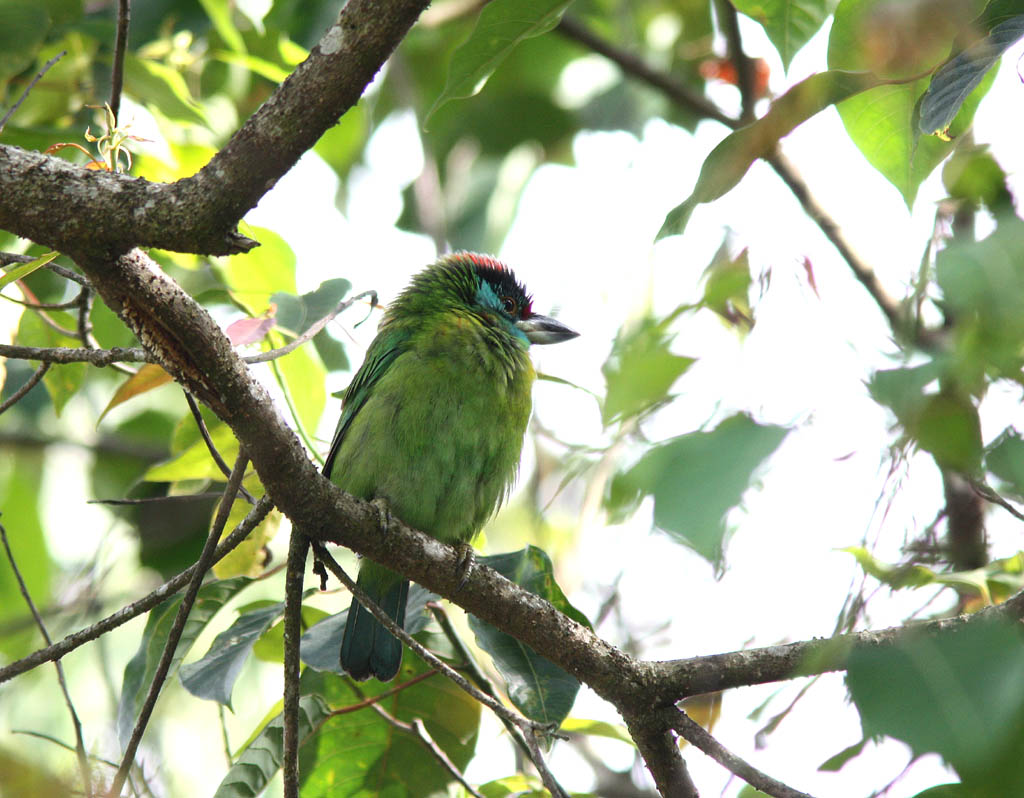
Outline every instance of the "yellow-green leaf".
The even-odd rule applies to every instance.
[[[103,419],[110,410],[134,397],[171,382],[172,378],[162,367],[156,364],[145,364],[135,374],[131,376],[119,387],[110,401],[99,416],[97,424]]]

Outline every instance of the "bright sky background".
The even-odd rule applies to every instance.
[[[688,432],[742,409],[757,419],[794,428],[731,521],[736,529],[727,551],[729,568],[719,581],[705,561],[651,529],[649,506],[626,525],[607,528],[598,514],[574,519],[556,504],[552,520],[563,525],[581,524],[578,553],[559,565],[559,581],[577,607],[592,615],[619,573],[623,614],[639,629],[671,624],[648,641],[645,658],[676,658],[829,635],[851,583],[859,575],[851,557],[835,550],[883,535],[879,556],[896,559],[901,541],[929,523],[942,501],[938,473],[928,458],[917,458],[887,481],[890,418],[868,397],[862,382],[894,352],[882,315],[770,167],[759,162],[732,194],[695,212],[685,235],[652,244],[665,213],[689,193],[704,157],[726,132],[718,123],[703,123],[694,135],[653,120],[639,139],[627,133],[581,133],[574,146],[576,167],[543,166],[530,177],[512,230],[499,254],[526,283],[540,312],[552,310],[583,334],[571,343],[534,350],[539,369],[601,392],[601,367],[620,324],[650,306],[659,314],[700,296],[699,278],[729,228],[738,248],[748,247],[755,273],[771,270],[770,286],[756,304],[757,326],[742,343],[707,311],[678,324],[677,351],[701,360],[675,387],[681,397],[646,428],[654,439]],[[347,217],[335,210],[336,178],[315,155],[307,155],[247,218],[282,234],[297,253],[300,292],[338,275],[350,279],[356,292],[374,288],[387,301],[435,254],[429,239],[395,230],[403,189],[423,167],[412,117],[399,115],[380,127],[350,186]],[[856,712],[846,705],[841,676],[824,677],[758,752],[753,737],[763,723],[795,696],[803,681],[731,691],[715,734],[728,747],[797,789],[832,798],[863,796],[896,775],[908,759],[902,744],[884,743],[885,759],[871,753],[835,774],[816,773],[818,764],[861,738]],[[894,295],[901,296],[931,232],[935,201],[943,194],[937,174],[922,187],[914,213],[848,142],[836,112],[828,110],[786,138],[784,148],[823,205]],[[976,140],[989,143],[1020,196],[1024,171],[1024,89],[1016,72],[1021,46],[1011,49],[975,123]],[[594,400],[562,385],[540,384],[535,394],[537,416],[567,442],[596,443],[605,440]],[[68,498],[66,472],[50,478],[48,529],[69,529],[64,556],[85,558],[97,539],[82,534],[82,506]],[[776,93],[825,65],[826,34],[819,35],[797,56],[787,78],[757,25],[743,29],[749,51],[769,59]],[[179,762],[190,761],[194,775],[223,774],[223,754],[189,731],[188,721],[171,727]],[[468,777],[481,781],[510,772],[512,753],[488,719]],[[716,796],[727,780],[721,767],[691,750],[686,758],[703,796]],[[872,607],[874,628],[897,624],[925,602],[918,592]],[[560,746],[552,757],[555,773],[570,790],[591,788],[568,748]],[[918,765],[890,794],[908,796],[941,779],[937,760]],[[1020,397],[1012,394],[982,418],[986,442],[1015,417]],[[1019,549],[1019,532],[997,513],[989,521],[997,557]],[[356,363],[374,331],[372,322],[351,330],[363,314],[352,310],[341,322],[357,343],[348,350]],[[584,688],[573,715],[619,721],[613,710]],[[566,95],[607,72],[602,61],[566,75]],[[259,707],[239,707],[232,725],[235,744],[243,740]],[[627,747],[612,741],[595,747],[615,766],[630,761]],[[505,170],[510,181],[529,173],[532,156],[525,149]],[[759,724],[745,716],[775,691],[781,692]],[[809,287],[802,265],[805,256],[813,265],[818,295]],[[337,407],[334,402],[319,434],[329,439]],[[721,102],[738,105],[735,88],[721,87]],[[279,676],[265,673],[260,686],[279,691]],[[257,688],[253,677],[242,677],[235,695]],[[328,390],[342,389],[349,375],[339,375]],[[137,640],[141,624],[123,632]],[[197,795],[213,790],[204,780]],[[527,447],[524,471],[534,457]]]

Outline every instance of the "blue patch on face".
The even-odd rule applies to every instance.
[[[502,301],[495,291],[491,283],[485,280],[481,280],[475,299],[477,305],[495,313],[501,320],[508,332],[525,346],[529,348],[530,342],[525,333],[516,326],[513,319],[505,312]]]

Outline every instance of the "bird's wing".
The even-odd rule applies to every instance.
[[[326,477],[330,477],[334,462],[348,429],[356,415],[371,393],[374,386],[388,369],[393,361],[408,347],[411,330],[399,328],[390,330],[378,335],[371,344],[364,361],[347,388],[343,400],[342,413],[322,470]]]

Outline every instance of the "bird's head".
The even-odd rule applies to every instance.
[[[526,347],[532,344],[550,344],[565,341],[578,336],[577,332],[556,319],[532,312],[532,299],[507,266],[490,256],[465,252],[457,252],[443,257],[413,278],[411,283],[389,310],[390,314],[429,314],[453,311],[473,314],[485,325],[503,330]]]

